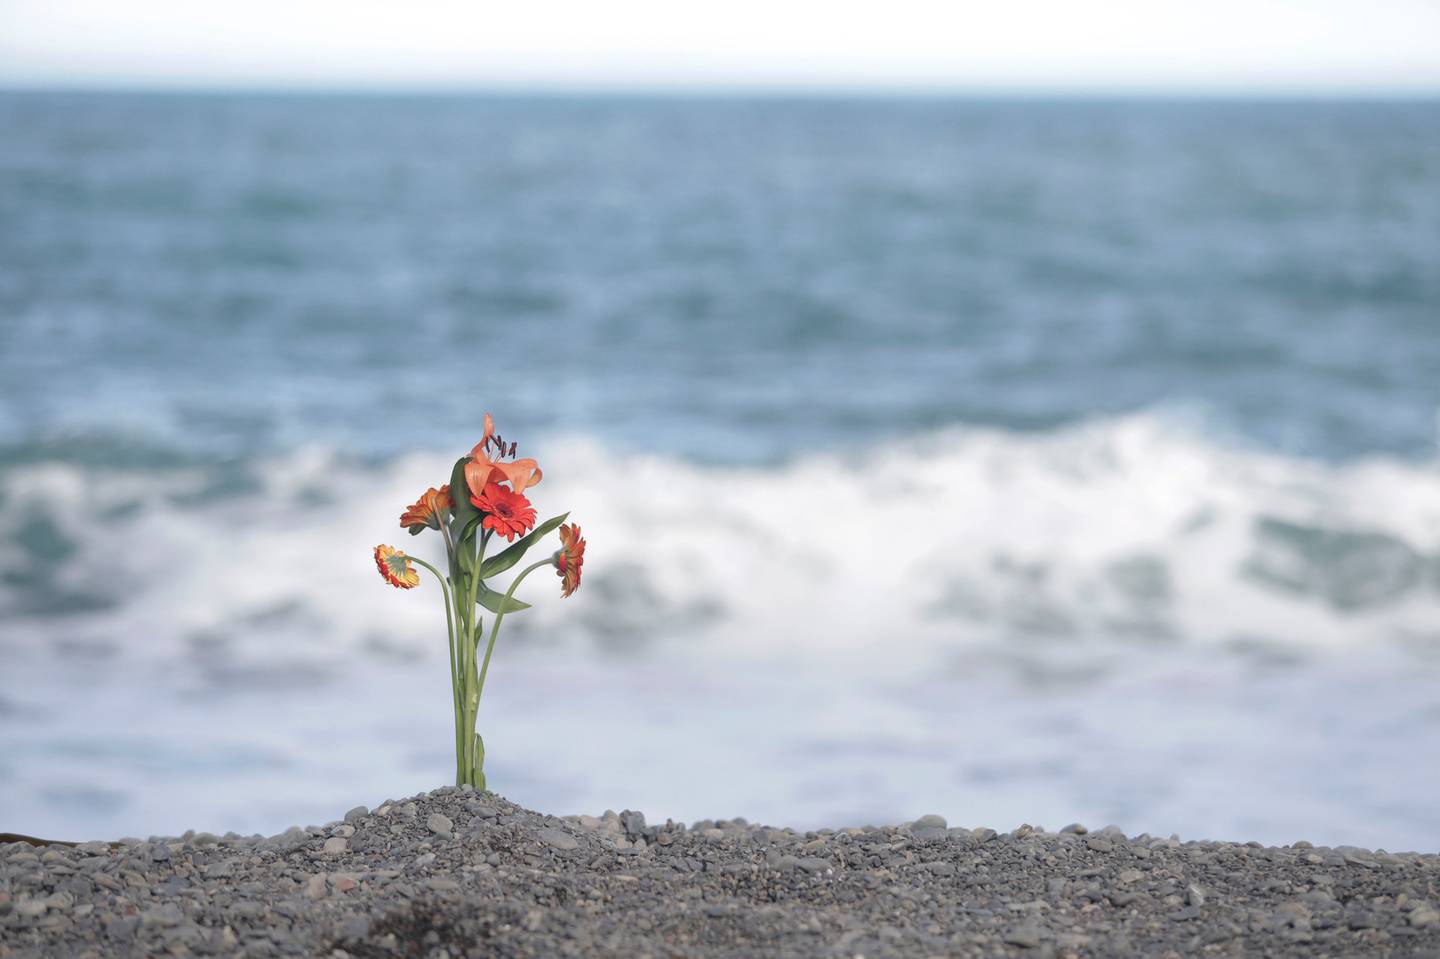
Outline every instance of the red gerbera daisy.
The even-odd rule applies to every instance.
[[[568,597],[573,594],[580,584],[586,541],[582,538],[579,525],[563,524],[558,528],[561,541],[561,549],[554,554],[553,561],[557,569],[557,575],[562,578],[562,597]]]
[[[524,495],[495,483],[488,483],[480,496],[471,495],[471,502],[484,516],[481,527],[495,531],[510,541],[518,534],[528,532],[534,525],[537,513]]]

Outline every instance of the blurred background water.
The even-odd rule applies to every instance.
[[[963,825],[1106,824],[1182,836],[1440,849],[1440,103],[1402,102],[190,95],[0,93],[0,828],[78,838],[206,829],[273,832],[446,782],[452,768],[442,615],[433,587],[397,594],[374,576],[374,543],[439,552],[397,529],[397,515],[478,439],[485,410],[547,473],[533,497],[542,516],[572,508],[591,542],[585,587],[562,604],[550,581],[526,586],[534,610],[507,623],[481,718],[494,788],[556,814],[629,807],[679,819],[726,816],[808,827],[898,820],[936,811]]]

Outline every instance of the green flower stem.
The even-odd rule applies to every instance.
[[[481,625],[476,605],[485,550],[490,534],[489,530],[479,530],[477,535],[476,555],[468,592],[468,601],[465,606],[464,641],[465,666],[464,671],[464,713],[463,726],[468,735],[463,747],[465,768],[470,772],[467,781],[479,787],[477,779],[479,758],[473,734],[478,708],[479,694],[476,672],[475,655]]]
[[[500,612],[496,613],[492,626],[483,663],[479,673],[475,701],[477,712],[480,695],[483,691],[483,687],[500,626],[505,614],[505,610],[519,584],[533,571],[544,566],[552,565],[552,560],[548,558],[537,562],[526,568],[515,577],[505,595],[504,600],[499,604]]]
[[[462,715],[460,708],[458,673],[457,668],[457,642],[451,596],[447,580],[436,568],[422,560],[412,556],[409,558],[431,572],[439,582],[441,587],[447,615],[447,625],[448,645],[452,683],[452,702],[454,706],[454,716],[457,756],[457,777],[463,772],[459,766],[459,756],[463,748],[463,738]]]

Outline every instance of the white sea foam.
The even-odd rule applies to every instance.
[[[532,492],[542,516],[568,507],[591,541],[586,589],[563,607],[544,571],[523,589],[537,609],[511,621],[529,639],[624,648],[647,646],[762,656],[905,648],[911,655],[974,644],[1047,649],[1078,643],[1284,644],[1307,647],[1383,642],[1434,644],[1440,636],[1440,473],[1425,465],[1380,460],[1335,466],[1219,446],[1157,417],[1141,415],[1034,436],[971,428],[934,434],[856,454],[813,456],[773,468],[707,468],[657,456],[619,456],[585,439],[553,441],[540,450],[547,479]],[[329,451],[307,450],[257,467],[258,490],[207,501],[200,473],[135,474],[44,464],[16,469],[3,479],[0,567],[12,573],[0,604],[12,626],[6,644],[47,643],[57,634],[101,635],[130,654],[170,660],[202,648],[212,657],[324,656],[355,645],[407,649],[432,642],[441,608],[431,586],[399,596],[376,579],[369,548],[387,541],[436,560],[441,546],[435,533],[413,540],[396,527],[395,516],[425,488],[446,478],[451,456],[415,453],[381,468],[344,467]],[[39,515],[58,528],[72,555],[40,571],[21,551],[21,529]],[[77,598],[103,598],[104,609],[60,615]]]

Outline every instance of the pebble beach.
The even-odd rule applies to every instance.
[[[0,957],[233,956],[425,957],[431,959],[504,956],[744,957],[1238,955],[1440,957],[1440,855],[1353,848],[1180,840],[1070,823],[1056,832],[1025,824],[1005,832],[952,825],[936,814],[898,825],[801,832],[749,824],[743,819],[655,824],[636,811],[557,817],[526,810],[492,793],[448,787],[353,810],[326,826],[295,827],[271,837],[200,834],[75,844],[0,843]]]

